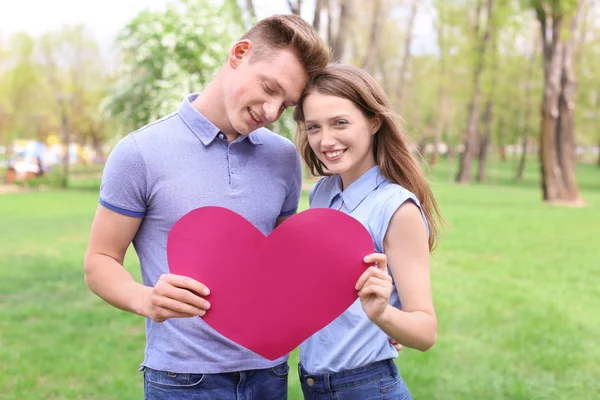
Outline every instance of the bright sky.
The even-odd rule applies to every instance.
[[[19,31],[24,31],[34,36],[40,35],[48,31],[56,30],[65,25],[85,24],[96,37],[104,51],[109,51],[118,31],[139,12],[145,9],[161,9],[169,0],[100,0],[96,1],[82,0],[0,0],[0,37],[4,40],[13,33]],[[289,9],[285,0],[254,0],[255,7],[259,18],[276,13],[288,13]],[[431,27],[422,11],[416,22],[415,27],[416,41],[431,33]],[[303,13],[311,15],[313,11],[308,9],[314,7],[312,1],[305,1],[306,7]]]

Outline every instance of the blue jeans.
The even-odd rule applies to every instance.
[[[148,368],[144,369],[144,400],[283,400],[287,399],[289,365],[285,362],[275,367],[267,369],[215,374],[184,374],[159,371]]]
[[[395,364],[392,360],[384,360],[355,369],[328,374],[308,374],[299,364],[299,376],[305,400],[413,400],[406,385],[401,377]]]

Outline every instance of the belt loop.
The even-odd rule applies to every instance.
[[[329,373],[323,375],[325,389],[326,389],[328,394],[333,394],[333,388],[331,384],[331,374]]]

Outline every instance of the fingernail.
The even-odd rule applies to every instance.
[[[202,292],[203,295],[208,295],[210,293],[208,289],[206,288],[204,288]]]
[[[204,307],[207,311],[211,306],[212,305],[208,302],[206,302]]]
[[[207,313],[206,312],[202,310],[199,312],[199,316],[203,316]]]

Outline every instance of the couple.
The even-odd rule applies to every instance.
[[[93,222],[84,264],[86,283],[94,293],[117,308],[146,317],[147,341],[143,363],[145,399],[243,399],[278,400],[287,398],[288,356],[269,361],[219,335],[201,320],[212,305],[204,298],[211,290],[197,280],[168,273],[166,246],[169,230],[178,219],[195,208],[212,205],[228,208],[243,216],[265,235],[297,211],[302,185],[302,168],[298,152],[291,142],[263,127],[277,120],[287,107],[294,107],[299,151],[312,172],[323,177],[310,192],[310,206],[339,209],[360,221],[371,234],[377,251],[363,259],[370,266],[355,284],[359,298],[343,315],[301,344],[299,372],[305,399],[411,399],[394,363],[400,344],[425,351],[435,343],[437,327],[430,286],[429,255],[437,234],[438,207],[419,165],[412,156],[403,132],[393,117],[387,96],[372,77],[355,67],[330,64],[330,51],[309,24],[294,15],[278,15],[261,20],[233,45],[221,70],[201,94],[187,95],[177,111],[122,138],[110,155],[103,174],[99,204]],[[140,260],[143,284],[137,283],[122,266],[127,248],[132,242]],[[243,237],[230,237],[231,251]]]

